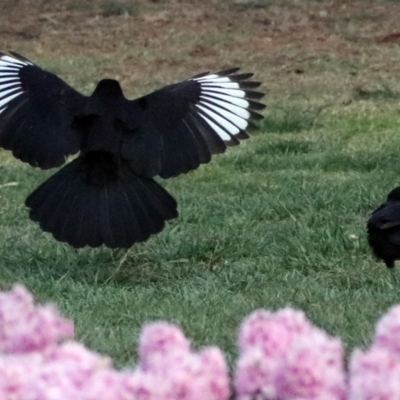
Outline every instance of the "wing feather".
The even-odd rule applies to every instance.
[[[45,169],[62,165],[68,155],[78,152],[80,145],[80,137],[73,127],[74,119],[84,107],[86,97],[76,91],[55,75],[40,68],[25,58],[14,53],[10,56],[0,52],[0,146],[13,152],[14,156],[31,165]]]
[[[264,94],[253,90],[259,86],[260,82],[248,81],[253,75],[249,73],[238,74],[238,68],[212,73],[200,74],[180,83],[167,86],[139,99],[127,102],[124,111],[130,133],[124,135],[121,152],[122,157],[128,161],[133,171],[147,177],[159,176],[167,178],[196,169],[200,164],[209,162],[212,154],[221,153],[229,146],[239,145],[240,140],[248,138],[247,130],[253,128],[253,122],[262,119],[262,115],[257,112],[266,106],[258,101]]]

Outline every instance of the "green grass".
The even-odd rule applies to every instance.
[[[317,107],[311,106],[305,107],[296,105],[297,106],[276,107],[268,108],[265,116],[261,123],[261,129],[268,132],[283,133],[290,133],[303,131],[312,129],[316,123],[321,112],[329,106],[326,105]],[[293,147],[293,148],[297,148],[297,144]]]
[[[253,134],[252,138],[194,172],[161,183],[178,199],[180,217],[168,224],[162,233],[126,251],[113,251],[105,248],[76,250],[56,241],[30,221],[23,203],[27,194],[52,173],[30,168],[15,160],[6,152],[0,152],[0,222],[2,239],[0,243],[0,287],[9,287],[16,282],[23,282],[40,301],[52,301],[75,322],[77,338],[93,349],[111,355],[118,366],[133,364],[136,358],[136,345],[141,326],[147,321],[162,319],[178,323],[196,346],[217,345],[225,350],[232,364],[236,355],[236,333],[241,320],[256,308],[276,309],[290,305],[304,310],[312,321],[332,334],[341,336],[349,352],[353,347],[369,344],[376,319],[400,298],[398,270],[392,274],[372,257],[366,241],[365,224],[368,215],[400,181],[398,114],[389,107],[377,110],[372,104],[361,112],[358,104],[352,109],[331,108],[326,110],[310,125],[309,115],[300,112],[290,118],[297,121],[299,130],[283,120],[280,113],[272,124],[274,112],[269,113],[262,132]]]

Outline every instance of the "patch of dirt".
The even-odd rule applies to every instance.
[[[272,95],[281,96],[288,92],[312,89],[314,93],[325,92],[334,96],[349,85],[360,85],[381,80],[384,74],[389,84],[398,82],[400,60],[398,24],[400,16],[400,3],[387,0],[376,1],[370,0],[322,0],[316,1],[284,0],[278,1],[224,0],[165,1],[125,0],[2,0],[0,7],[0,47],[3,51],[13,50],[40,64],[41,58],[107,57],[106,61],[98,66],[94,82],[108,74],[119,77],[124,85],[147,88],[151,80],[156,84],[166,83],[207,70],[220,69],[238,65],[255,72],[258,79],[266,82],[266,87]]]

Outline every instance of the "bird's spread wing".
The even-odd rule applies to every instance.
[[[12,151],[14,156],[29,164],[43,168],[49,168],[59,166],[63,164],[67,155],[75,153],[79,150],[79,137],[71,126],[75,117],[83,107],[87,98],[80,94],[55,75],[41,69],[28,60],[14,53],[10,55],[0,53],[0,146]]]
[[[383,203],[379,208],[374,211],[368,221],[368,225],[381,229],[388,229],[396,226],[400,226],[400,204]]]
[[[252,121],[262,119],[261,115],[256,112],[266,107],[258,101],[264,95],[253,90],[259,86],[259,82],[248,81],[252,74],[239,74],[237,68],[212,74],[207,73],[195,76],[181,83],[170,85],[141,98],[127,102],[124,111],[126,121],[131,133],[125,135],[122,146],[122,157],[128,160],[133,171],[143,176],[150,177],[157,175],[166,178],[178,175],[197,168],[200,164],[209,162],[212,154],[225,152],[226,147],[239,144],[239,140],[249,137],[246,132],[252,125]]]

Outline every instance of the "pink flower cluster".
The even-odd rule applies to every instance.
[[[73,323],[62,318],[52,306],[35,306],[31,295],[21,286],[15,286],[12,291],[0,294],[0,400],[227,400],[229,396],[229,376],[224,356],[218,348],[210,347],[196,353],[190,350],[190,343],[176,326],[162,322],[157,322],[146,325],[140,337],[139,351],[140,361],[136,369],[120,371],[113,369],[110,359],[94,353],[75,341],[59,342],[63,338],[71,338],[73,334]]]
[[[110,359],[88,350],[81,344],[73,340],[73,324],[59,315],[56,309],[50,306],[35,306],[32,296],[24,287],[17,285],[9,292],[0,293],[0,400],[228,400],[230,396],[229,374],[223,354],[217,347],[209,347],[195,353],[191,348],[190,342],[177,326],[164,322],[155,322],[145,325],[139,339],[139,361],[136,369],[114,370]],[[351,356],[349,372],[345,373],[342,344],[339,339],[330,337],[323,331],[312,325],[302,312],[288,308],[275,312],[260,310],[254,312],[242,323],[239,333],[240,354],[234,374],[233,384],[236,400],[400,400],[400,305],[393,308],[378,322],[373,343],[367,351],[355,350]]]
[[[343,349],[339,339],[329,337],[326,333],[313,326],[301,311],[286,308],[275,313],[263,310],[254,311],[242,324],[239,334],[239,344],[241,352],[235,372],[234,385],[239,400],[249,400],[253,399],[268,400],[274,399],[287,400],[342,400],[346,398],[346,388],[345,375],[343,367]]]
[[[73,323],[61,317],[52,305],[47,305],[35,307],[33,298],[29,292],[21,285],[16,285],[11,292],[0,292],[0,353],[21,353],[36,350],[40,350],[60,339],[73,337],[74,333],[74,328]]]
[[[145,325],[139,340],[139,355],[140,359],[137,371],[139,383],[143,378],[152,378],[152,397],[142,398],[161,399],[204,400],[208,399],[227,400],[229,396],[229,376],[227,366],[222,352],[217,347],[208,347],[197,353],[190,352],[190,343],[176,326],[165,322],[156,322]]]
[[[371,346],[367,351],[355,350],[350,360],[349,377],[349,400],[396,400],[400,399],[400,304],[391,308],[388,313],[381,318],[376,327],[374,340]]]

